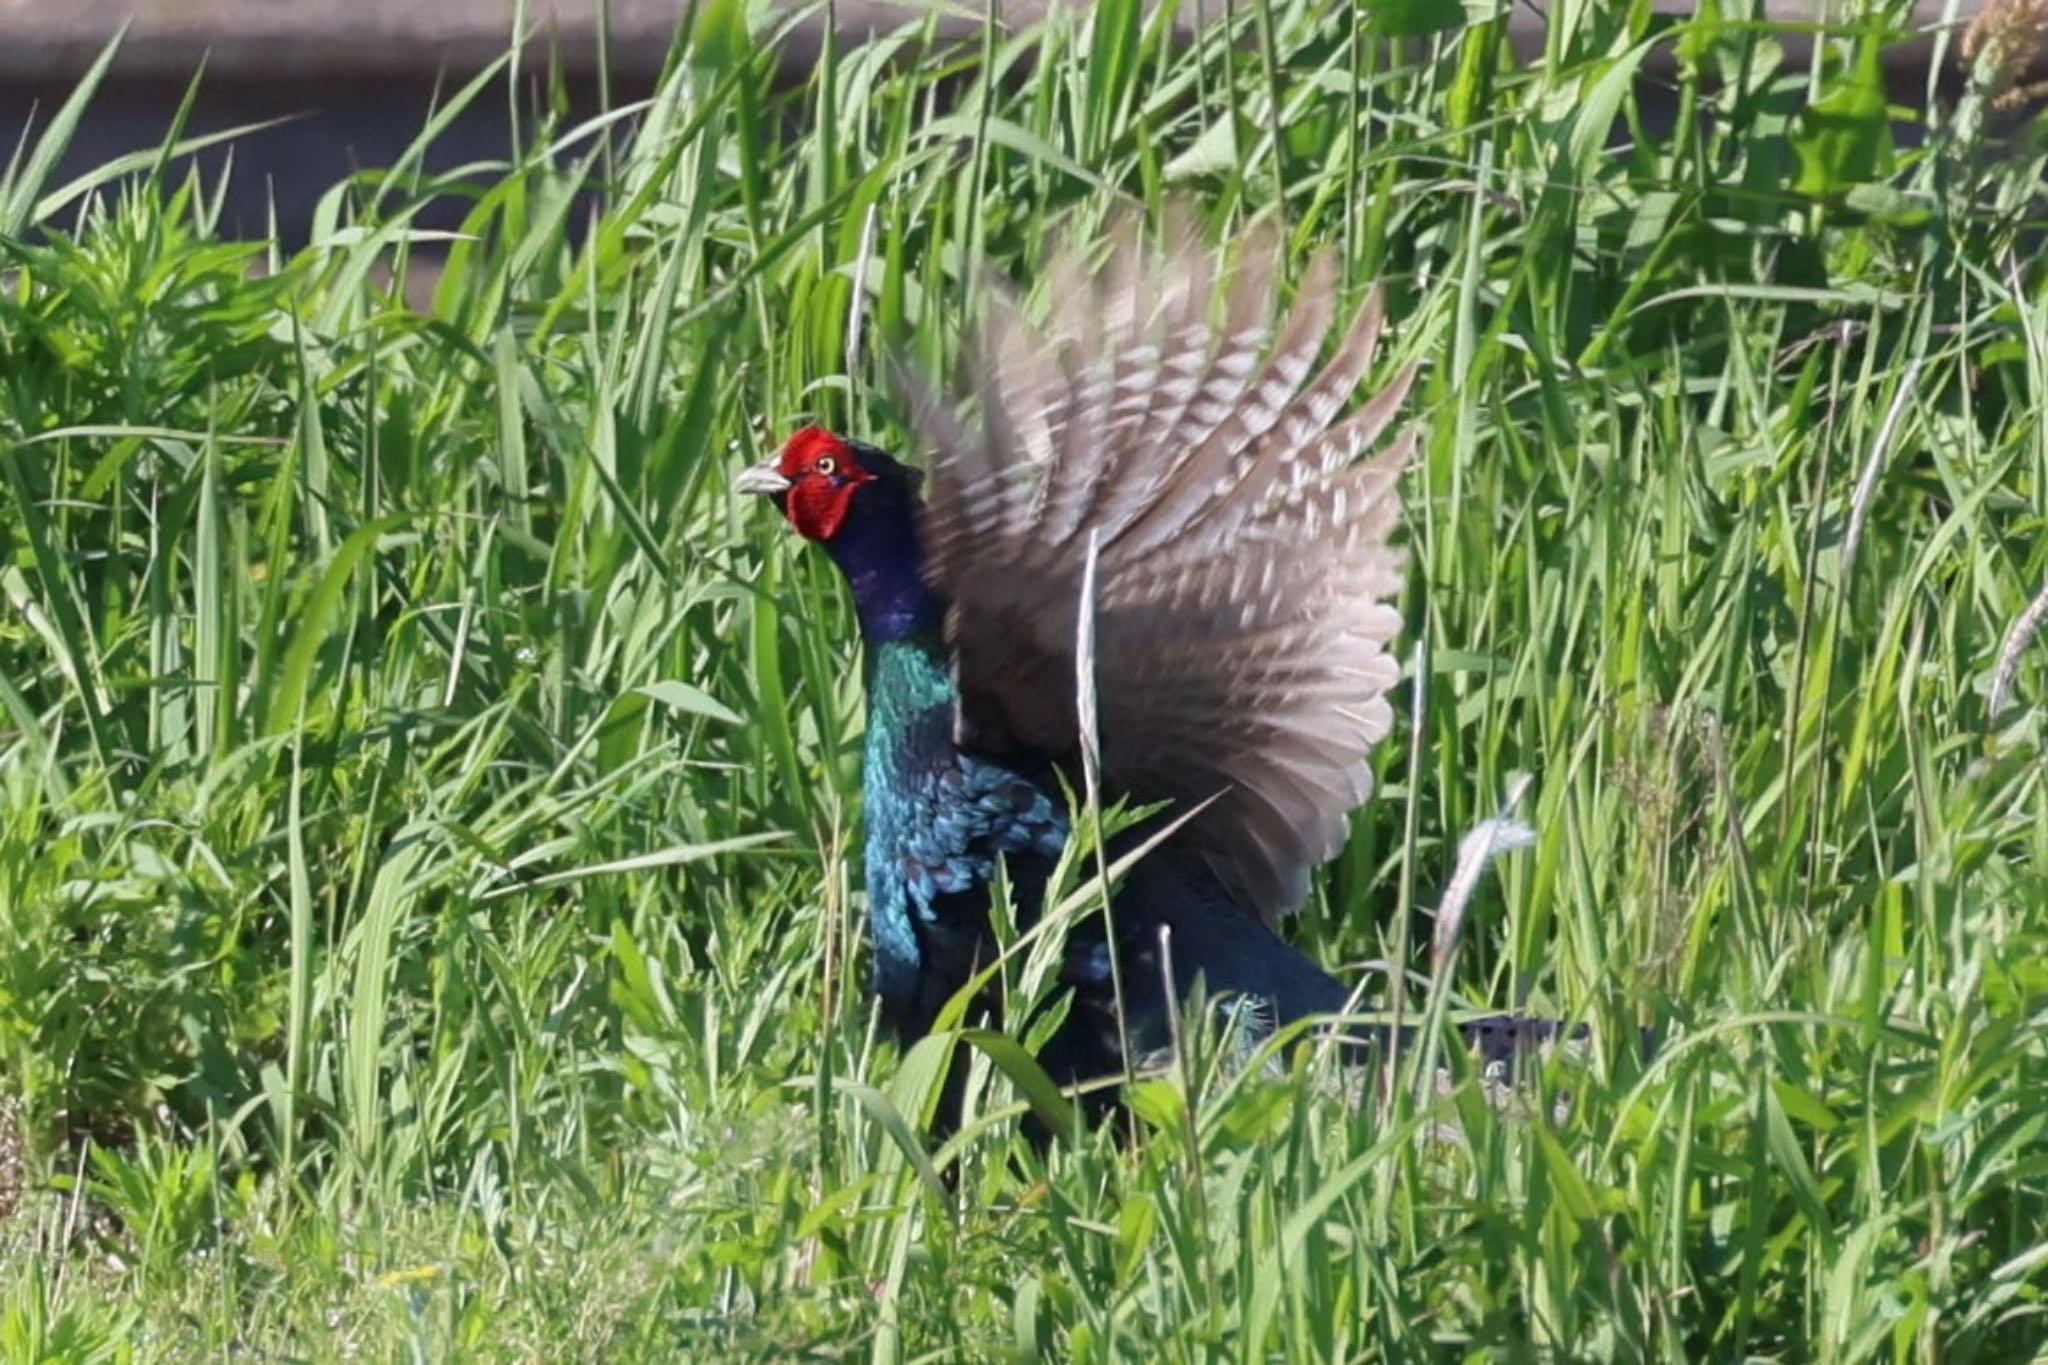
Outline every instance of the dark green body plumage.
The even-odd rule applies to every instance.
[[[1040,893],[1068,835],[1067,811],[1048,763],[1036,772],[963,749],[954,740],[957,694],[935,633],[919,630],[901,638],[870,640],[866,671],[868,714],[863,767],[865,862],[875,988],[891,1027],[912,1038],[928,1029],[938,1009],[993,955],[987,906],[999,859],[1006,863],[1017,907],[1028,925],[1038,910]],[[1142,1054],[1163,1046],[1170,1034],[1160,955],[1160,928],[1168,927],[1179,995],[1201,976],[1208,991],[1256,996],[1284,1020],[1344,1008],[1345,989],[1231,898],[1185,844],[1170,841],[1129,872],[1115,896],[1113,920],[1120,936],[1126,1016],[1122,1035]],[[1060,983],[1075,993],[1067,1024],[1042,1060],[1061,1081],[1114,1071],[1122,1060],[1104,918],[1078,924],[1069,937]]]
[[[983,951],[989,885],[999,859],[1008,858],[1023,900],[1040,886],[1068,836],[1065,810],[1034,783],[1001,765],[958,750],[953,740],[957,694],[932,631],[872,644],[867,659],[868,714],[863,769],[866,874],[876,989],[893,1024],[912,1036],[928,1027],[934,1013],[971,973]]]

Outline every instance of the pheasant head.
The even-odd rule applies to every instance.
[[[733,488],[774,498],[794,530],[825,547],[848,578],[865,637],[872,641],[896,638],[937,623],[942,612],[925,582],[921,533],[918,521],[918,474],[875,446],[843,438],[814,425],[792,433],[778,456],[742,471]]]

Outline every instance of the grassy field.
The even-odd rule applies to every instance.
[[[183,135],[69,185],[51,171],[92,79],[6,167],[0,205],[0,1362],[219,1359],[2027,1360],[2048,1342],[2048,809],[2042,755],[2048,643],[2013,631],[2048,578],[2048,323],[2038,126],[2000,102],[1991,56],[1959,103],[1888,110],[1878,61],[1907,5],[1861,4],[1799,63],[1742,0],[1676,23],[1614,0],[1554,6],[1544,60],[1525,67],[1505,44],[1505,6],[1210,3],[1237,39],[1180,48],[1126,2],[939,52],[916,24],[778,87],[771,28],[726,0],[702,6],[653,102],[578,125],[519,98],[514,159],[428,172],[438,120],[400,164],[336,187],[305,250],[221,240]],[[1342,253],[1348,292],[1385,279],[1425,441],[1404,492],[1413,559],[1402,732],[1295,933],[1326,962],[1404,961],[1417,972],[1459,837],[1526,777],[1534,846],[1497,864],[1436,987],[1455,1010],[1522,1006],[1588,1023],[1591,1045],[1530,1069],[1504,1105],[1465,1067],[1441,1087],[1426,1057],[1348,1099],[1319,1055],[1242,1070],[1199,1048],[1133,1093],[1137,1129],[1031,1150],[1011,1080],[979,1062],[965,1131],[935,1151],[920,1137],[931,1069],[877,1036],[866,1002],[857,850],[860,701],[852,620],[831,567],[726,489],[731,473],[805,419],[901,442],[883,348],[950,365],[991,272],[1028,286],[1055,241],[1188,200],[1219,242],[1260,220]],[[421,309],[387,283],[428,251],[445,260]],[[423,205],[467,213],[456,237],[414,228]],[[506,97],[485,78],[444,106]],[[531,90],[539,49],[506,59]]]

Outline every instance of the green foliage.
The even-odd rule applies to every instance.
[[[1895,146],[1874,65],[1900,16],[1876,6],[1791,66],[1785,32],[1734,0],[1676,19],[1623,3],[1554,6],[1540,63],[1517,62],[1499,15],[1294,3],[1208,7],[1233,25],[1190,48],[1140,5],[1109,4],[940,50],[922,17],[783,86],[756,6],[702,5],[657,96],[626,119],[528,116],[510,162],[435,175],[426,151],[493,73],[455,92],[399,165],[337,185],[298,254],[224,243],[181,134],[65,188],[46,183],[91,82],[0,181],[0,1089],[21,1108],[0,1131],[0,1359],[399,1357],[1305,1359],[2018,1358],[2041,1340],[2048,852],[2036,643],[2005,714],[1985,702],[2005,632],[2048,577],[2048,289],[2037,260],[2041,155],[1980,140],[1976,95]],[[1198,1009],[1170,1066],[1131,1088],[1131,1132],[1075,1134],[1014,1042],[975,1033],[899,1051],[872,1030],[859,928],[857,651],[834,571],[726,491],[731,472],[806,419],[899,441],[882,355],[950,368],[992,273],[1030,289],[1052,242],[1179,196],[1220,241],[1261,220],[1285,226],[1295,273],[1317,247],[1339,251],[1348,296],[1383,278],[1428,437],[1408,485],[1410,688],[1371,803],[1297,927],[1326,961],[1414,964],[1460,837],[1526,773],[1535,844],[1485,885],[1434,998],[1586,1020],[1592,1041],[1499,1089],[1423,1039],[1391,1077],[1353,1077],[1320,1052],[1263,1054]],[[1022,1018],[1050,986],[1043,935],[991,967]],[[923,1130],[946,1066],[969,1068],[963,1129],[934,1147]],[[1638,103],[1662,52],[1678,58],[1675,120]],[[1078,844],[1056,894],[1082,913],[1101,872]],[[1069,1137],[1041,1154],[1018,1136],[1027,1106]],[[429,201],[465,207],[455,235],[411,226]],[[30,1179],[16,1206],[5,1177],[18,1144]]]
[[[1796,186],[1800,192],[1821,199],[1886,178],[1894,168],[1894,150],[1888,115],[1879,42],[1873,39],[1860,43],[1852,74],[1830,83],[1828,90],[1800,111],[1801,134],[1794,141],[1802,169]]]

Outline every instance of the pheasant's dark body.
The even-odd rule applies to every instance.
[[[957,695],[936,637],[924,632],[871,644],[866,678],[869,701],[863,770],[866,838],[865,869],[869,900],[875,988],[893,1025],[912,1036],[928,1027],[934,1013],[986,957],[984,946],[989,887],[999,859],[1005,859],[1024,905],[1062,851],[1068,832],[1064,805],[1031,780],[999,763],[960,750],[952,740]]]
[[[827,549],[848,578],[866,646],[865,859],[876,989],[890,1023],[914,1036],[989,957],[989,884],[1003,865],[1026,917],[1069,835],[1062,783],[1078,791],[1083,730],[1074,686],[1084,594],[1099,715],[1101,790],[1187,821],[1125,874],[1108,918],[1094,917],[1069,934],[1061,981],[1074,992],[1067,1022],[1044,1059],[1055,1076],[1074,1077],[1115,1068],[1120,1041],[1147,1052],[1167,1041],[1168,1013],[1200,977],[1211,993],[1255,996],[1272,1023],[1343,1009],[1348,992],[1274,930],[1305,893],[1310,869],[1342,846],[1350,811],[1371,790],[1367,753],[1392,726],[1385,694],[1399,674],[1385,648],[1398,630],[1402,556],[1387,540],[1399,513],[1394,490],[1412,438],[1361,461],[1395,416],[1412,371],[1338,421],[1372,360],[1381,319],[1376,295],[1319,370],[1315,362],[1334,317],[1335,277],[1327,259],[1313,269],[1284,328],[1271,326],[1272,260],[1251,258],[1218,301],[1213,258],[1195,249],[1164,257],[1127,244],[1099,271],[1071,261],[1057,279],[1053,323],[1041,332],[1000,299],[983,337],[976,422],[967,427],[908,375],[917,425],[932,449],[926,498],[913,474],[880,450],[808,427],[741,486],[776,495],[795,528]],[[1106,922],[1113,925],[1125,1013],[1118,1027]]]
[[[1028,922],[1070,832],[1054,754],[978,752],[958,740],[960,697],[942,627],[947,604],[927,584],[918,513],[906,472],[879,449],[848,445],[879,478],[863,494],[862,515],[826,545],[850,582],[864,639],[867,724],[863,758],[865,862],[875,989],[889,1024],[905,1037],[921,1035],[947,1000],[990,958],[989,897],[999,860],[1007,871],[1015,903]],[[1081,925],[1069,936],[1061,981],[1075,992],[1068,1023],[1043,1060],[1063,1080],[1098,1074],[1116,1066],[1121,1039],[1145,1053],[1165,1044],[1169,1029],[1158,952],[1160,926],[1171,928],[1171,959],[1182,993],[1200,973],[1209,991],[1252,994],[1285,1019],[1342,1009],[1346,991],[1235,900],[1184,840],[1171,840],[1127,874],[1112,906],[1121,945],[1126,1013],[1121,1035],[1113,1012],[1115,984],[1101,918]]]
[[[875,986],[890,1024],[912,1037],[927,1028],[936,1011],[971,973],[986,929],[987,887],[999,860],[1009,859],[1013,876],[1039,882],[1066,840],[1065,808],[1034,782],[1000,764],[961,750],[954,740],[959,696],[942,643],[944,604],[926,583],[915,499],[907,474],[881,451],[862,447],[866,465],[880,474],[864,493],[859,516],[847,518],[826,546],[850,582],[864,641],[868,714],[863,759],[865,878],[869,898]]]

